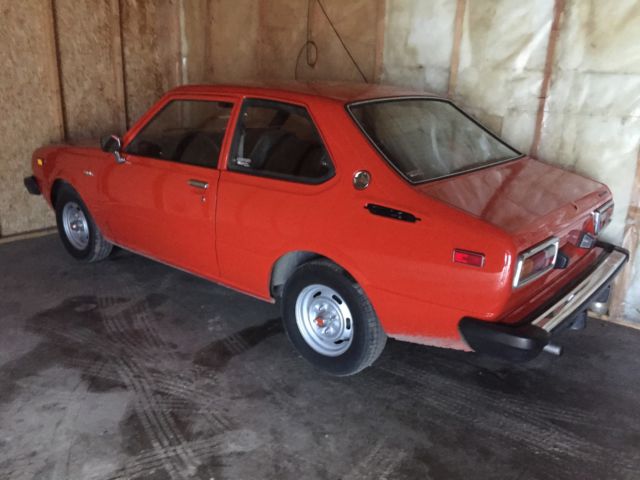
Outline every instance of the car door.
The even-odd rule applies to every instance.
[[[221,276],[225,283],[260,297],[269,297],[268,281],[274,261],[284,253],[314,245],[328,235],[334,235],[330,226],[318,224],[313,212],[331,208],[330,199],[325,193],[335,186],[334,166],[306,107],[268,100],[246,99],[240,111],[226,170],[221,171],[217,220],[217,242]],[[304,232],[314,232],[312,239]]]
[[[233,98],[210,98],[205,99],[177,98],[166,100],[148,122],[138,129],[122,148],[123,163],[113,162],[105,169],[101,183],[108,225],[113,241],[127,248],[206,277],[217,278],[218,266],[215,244],[215,218],[219,172],[217,168],[219,157],[225,141],[228,122],[234,105]]]

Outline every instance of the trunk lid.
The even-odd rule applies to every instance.
[[[554,235],[562,239],[572,231],[589,229],[593,210],[608,201],[611,196],[607,187],[600,183],[577,174],[543,163],[528,156],[514,161],[437,181],[416,186],[418,191],[492,224],[511,235],[518,250],[522,251]]]

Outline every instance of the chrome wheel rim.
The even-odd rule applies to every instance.
[[[63,207],[62,218],[62,222],[66,237],[73,247],[79,250],[84,250],[89,245],[89,227],[87,219],[84,213],[78,204],[74,202],[69,202]]]
[[[314,350],[322,355],[334,357],[341,355],[347,351],[351,345],[353,338],[353,317],[345,300],[340,294],[331,288],[320,284],[313,284],[304,288],[297,297],[295,309],[297,326],[306,343]]]

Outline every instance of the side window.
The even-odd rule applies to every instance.
[[[199,166],[216,168],[221,147],[233,104],[228,102],[184,100],[174,100],[169,103],[149,121],[126,148],[125,153]]]
[[[243,106],[234,141],[234,152],[229,163],[230,170],[308,183],[319,183],[333,176],[334,167],[315,127],[305,108],[276,102],[259,100],[247,100]]]

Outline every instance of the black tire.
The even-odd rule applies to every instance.
[[[326,260],[315,260],[299,267],[291,276],[285,284],[282,297],[282,314],[284,326],[288,336],[293,345],[304,358],[316,367],[330,374],[340,376],[352,375],[373,364],[383,351],[387,338],[380,324],[372,306],[361,287],[349,277],[345,271],[336,265]],[[350,310],[353,324],[352,340],[346,351],[336,356],[330,356],[317,352],[305,339],[298,325],[296,313],[296,303],[305,288],[316,284],[325,285],[339,294]]]
[[[88,209],[76,191],[68,185],[63,185],[57,194],[55,204],[56,220],[58,232],[62,242],[69,254],[78,260],[89,263],[99,261],[108,257],[114,246],[103,237]],[[63,221],[63,213],[64,209],[67,204],[73,204],[77,205],[85,216],[88,229],[88,242],[85,248],[80,248],[74,245],[66,233]]]

